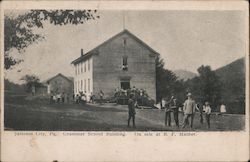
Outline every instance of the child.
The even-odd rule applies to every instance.
[[[206,119],[208,127],[209,129],[210,127],[210,120],[211,108],[209,102],[206,101],[204,107],[203,105],[203,110],[205,114]]]
[[[63,104],[65,101],[65,94],[64,91],[61,95],[61,98]]]
[[[101,89],[99,93],[100,99],[100,104],[104,103],[103,102],[103,98],[104,94],[102,90]]]
[[[79,104],[79,96],[80,95],[76,94],[75,99],[76,103]]]
[[[57,97],[57,103],[60,103],[61,98],[61,94],[59,92],[56,97]]]

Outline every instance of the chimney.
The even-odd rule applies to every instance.
[[[81,50],[81,56],[85,55],[84,54],[84,52],[82,48]]]

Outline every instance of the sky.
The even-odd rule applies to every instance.
[[[157,11],[141,10],[133,11],[111,10],[102,10],[98,12],[100,19],[88,21],[81,25],[75,25],[55,26],[45,22],[43,29],[34,29],[34,32],[43,35],[45,39],[37,43],[31,45],[20,55],[14,48],[11,52],[11,55],[23,59],[23,62],[15,66],[10,70],[5,71],[5,77],[11,81],[17,83],[22,83],[20,78],[27,74],[34,74],[38,76],[41,81],[45,80],[59,73],[69,76],[74,76],[73,66],[69,63],[79,57],[81,49],[87,52],[111,37],[120,32],[125,28],[131,32],[159,53],[164,60],[165,64],[165,68],[172,70],[177,70],[181,69],[197,73],[197,68],[202,65],[210,65],[213,70],[230,63],[237,59],[245,56],[246,52],[244,39],[246,34],[245,30],[245,13],[237,10],[231,11],[207,11],[201,10],[197,11],[173,10]],[[19,10],[17,13],[20,14]]]

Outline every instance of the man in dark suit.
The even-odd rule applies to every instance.
[[[178,110],[180,106],[179,102],[175,97],[173,94],[170,101],[170,108],[173,113],[175,123],[177,127],[179,127],[178,112]]]
[[[128,105],[128,109],[129,109],[128,113],[129,117],[128,118],[128,125],[126,126],[130,127],[130,121],[132,117],[133,122],[133,126],[135,129],[135,113],[136,115],[135,108],[135,104],[134,95],[132,94],[129,95]]]
[[[172,98],[171,97],[170,101],[166,101],[166,99],[164,96],[162,103],[163,107],[165,110],[165,126],[171,126],[171,114],[170,103],[172,102]]]

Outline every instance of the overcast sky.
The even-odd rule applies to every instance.
[[[244,12],[240,11],[149,11],[115,11],[99,11],[100,19],[88,21],[84,24],[75,26],[70,25],[62,26],[54,26],[49,24],[45,24],[45,28],[34,31],[43,34],[46,39],[36,44],[29,46],[23,54],[19,56],[25,60],[22,63],[5,72],[5,77],[15,82],[20,82],[20,78],[26,74],[35,74],[44,80],[58,73],[64,74],[68,76],[73,76],[74,72],[70,62],[80,56],[80,49],[83,48],[85,52],[90,50],[109,38],[123,30],[124,23],[123,18],[125,14],[125,28],[141,39],[159,53],[166,63],[165,67],[171,70],[182,69],[197,73],[197,68],[202,65],[210,65],[212,69],[216,69],[244,56],[245,54],[245,42],[244,38],[245,34]],[[16,55],[17,51],[13,50],[11,54]]]

